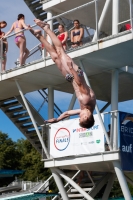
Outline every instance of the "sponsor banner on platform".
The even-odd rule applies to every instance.
[[[63,121],[56,123],[51,125],[50,140],[50,155],[55,158],[60,157],[75,155],[88,154],[100,152],[104,152],[104,134],[97,115],[94,115],[95,121],[95,125],[89,129],[83,128],[79,126],[79,118]]]
[[[120,143],[121,157],[121,161],[122,169],[128,171],[132,171],[133,169],[133,114],[126,113],[124,112],[120,112],[119,115],[120,131]]]

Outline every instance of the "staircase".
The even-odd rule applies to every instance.
[[[81,188],[93,198],[95,197],[95,196],[102,188],[108,181],[108,180],[111,175],[111,173],[101,172],[93,172],[87,173],[89,172],[84,172],[84,176],[80,185]],[[71,199],[76,200],[80,200],[80,199],[84,200],[84,199],[83,195],[78,192],[75,188],[71,188],[68,193],[68,197]],[[88,175],[89,173],[89,177]]]
[[[26,109],[25,108],[24,104],[20,96],[16,96],[18,97],[12,97],[12,98],[0,101],[0,106],[1,110],[5,113],[16,126],[25,136],[40,154],[42,151],[42,147],[39,140],[33,125],[31,120]],[[43,119],[37,112],[29,102],[28,103],[28,104],[35,119],[38,129],[39,130],[41,131],[41,127],[40,125],[44,124],[44,120]]]
[[[112,173],[102,172],[97,172],[93,171],[93,172],[84,171],[84,175],[80,184],[80,187],[93,198],[96,196],[96,195],[108,181],[109,179],[112,175]],[[70,185],[68,185],[67,188],[69,190],[66,190],[68,194],[69,199],[74,200],[85,200],[85,199],[82,194],[81,194],[74,188]],[[72,179],[78,184],[80,173],[77,178],[73,179],[72,177]],[[74,175],[74,171],[70,171],[72,172],[69,172],[68,176],[71,177]],[[53,200],[58,199],[58,196],[57,196],[52,199]]]
[[[24,0],[24,1],[34,15],[35,17],[43,21],[47,19],[47,12],[42,9],[42,3],[40,3],[40,0],[35,0],[37,1],[33,0]],[[59,24],[57,21],[58,20],[53,20],[53,28],[54,30],[57,29],[57,28]]]
[[[1,109],[7,116],[16,126],[25,136],[37,151],[41,154],[42,154],[42,146],[40,142],[34,127],[30,117],[28,113],[22,100],[21,96],[17,96],[9,99],[1,100],[0,103],[0,107]],[[42,130],[41,125],[45,124],[44,123],[44,119],[43,118],[38,112],[31,104],[27,99],[27,102],[34,118],[39,131],[42,133]],[[44,98],[44,104],[46,100],[47,103],[48,101],[48,95],[44,88],[43,89],[38,91],[40,95]],[[62,112],[54,102],[54,109],[55,113],[59,116]],[[47,146],[47,139],[46,132],[45,134],[44,132],[42,137],[46,146]],[[43,158],[46,158],[44,154]]]
[[[44,1],[41,2],[40,0],[24,0],[24,1],[31,11],[35,16],[37,18],[44,21],[45,20],[47,19],[47,12],[43,10],[42,5],[42,4]],[[61,18],[58,18],[58,20],[54,19],[53,22],[53,29],[56,33],[56,29],[57,29],[59,24],[61,23],[62,24],[66,27],[67,30],[70,30],[73,26],[73,22],[70,20],[63,17],[59,17]],[[47,2],[50,0],[44,0]]]

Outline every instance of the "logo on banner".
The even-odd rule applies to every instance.
[[[58,129],[55,135],[54,140],[54,145],[57,150],[61,151],[65,150],[68,146],[70,142],[70,133],[68,129],[64,128],[59,128],[61,129]]]
[[[97,130],[99,127],[99,125],[95,125],[90,128],[80,128],[82,127],[73,129],[73,134],[75,132],[79,132],[77,133],[87,131]]]

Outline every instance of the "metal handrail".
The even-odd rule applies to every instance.
[[[42,185],[38,188],[39,189],[33,192],[37,193],[49,180],[54,176],[52,174]]]
[[[50,19],[46,20],[46,22],[53,20],[59,17],[61,17],[74,11],[78,10],[87,6],[93,3],[95,3],[95,0],[92,0],[92,1],[77,7],[65,12],[58,15],[54,16]],[[9,35],[4,38],[7,38],[12,37],[13,36],[21,32],[22,32],[22,30],[20,31],[19,31],[15,33]],[[35,24],[30,27],[33,28],[37,26],[37,24]],[[29,29],[27,29],[23,29],[24,32],[25,31]],[[99,1],[101,0],[96,0]]]

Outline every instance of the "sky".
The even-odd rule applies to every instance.
[[[34,25],[33,19],[35,18],[34,16],[23,0],[0,0],[0,20],[3,20],[7,22],[7,27],[2,31],[6,32],[9,30],[13,22],[16,21],[18,14],[23,13],[25,16],[25,20],[26,24]],[[21,138],[24,138],[23,134],[19,131],[7,116],[0,110],[0,129],[3,133],[7,133],[12,140],[16,141]],[[41,115],[46,119],[48,118],[47,113],[47,104],[45,103],[41,109],[40,108],[44,100],[43,100],[41,96],[39,96],[37,92],[31,92],[33,93],[26,94],[26,96],[38,111],[39,109]],[[8,59],[7,64],[7,69],[9,69],[15,67],[14,63],[17,59],[19,55],[19,52],[14,42],[14,37],[12,37],[8,39],[9,47],[9,51],[7,55]],[[55,92],[55,102],[61,109],[63,111],[67,110],[72,96],[71,94],[62,93],[60,92]],[[119,103],[119,110],[122,111],[126,112],[133,113],[133,100],[130,100],[130,101]],[[28,38],[27,41],[27,45],[28,49],[30,49],[34,47],[34,46],[38,44],[38,42],[32,35],[27,32],[25,32],[26,38]],[[97,101],[98,103],[99,108],[101,109],[104,104],[105,106],[105,102],[99,101]],[[36,57],[33,56],[29,59],[34,60],[38,58],[39,58],[40,54],[37,54]],[[76,102],[74,107],[75,109],[79,108],[79,105],[77,101]],[[106,125],[110,123],[110,120],[108,116],[106,120],[107,121]],[[110,107],[109,107],[104,111],[110,111]],[[62,95],[63,99],[59,97],[61,97]]]

